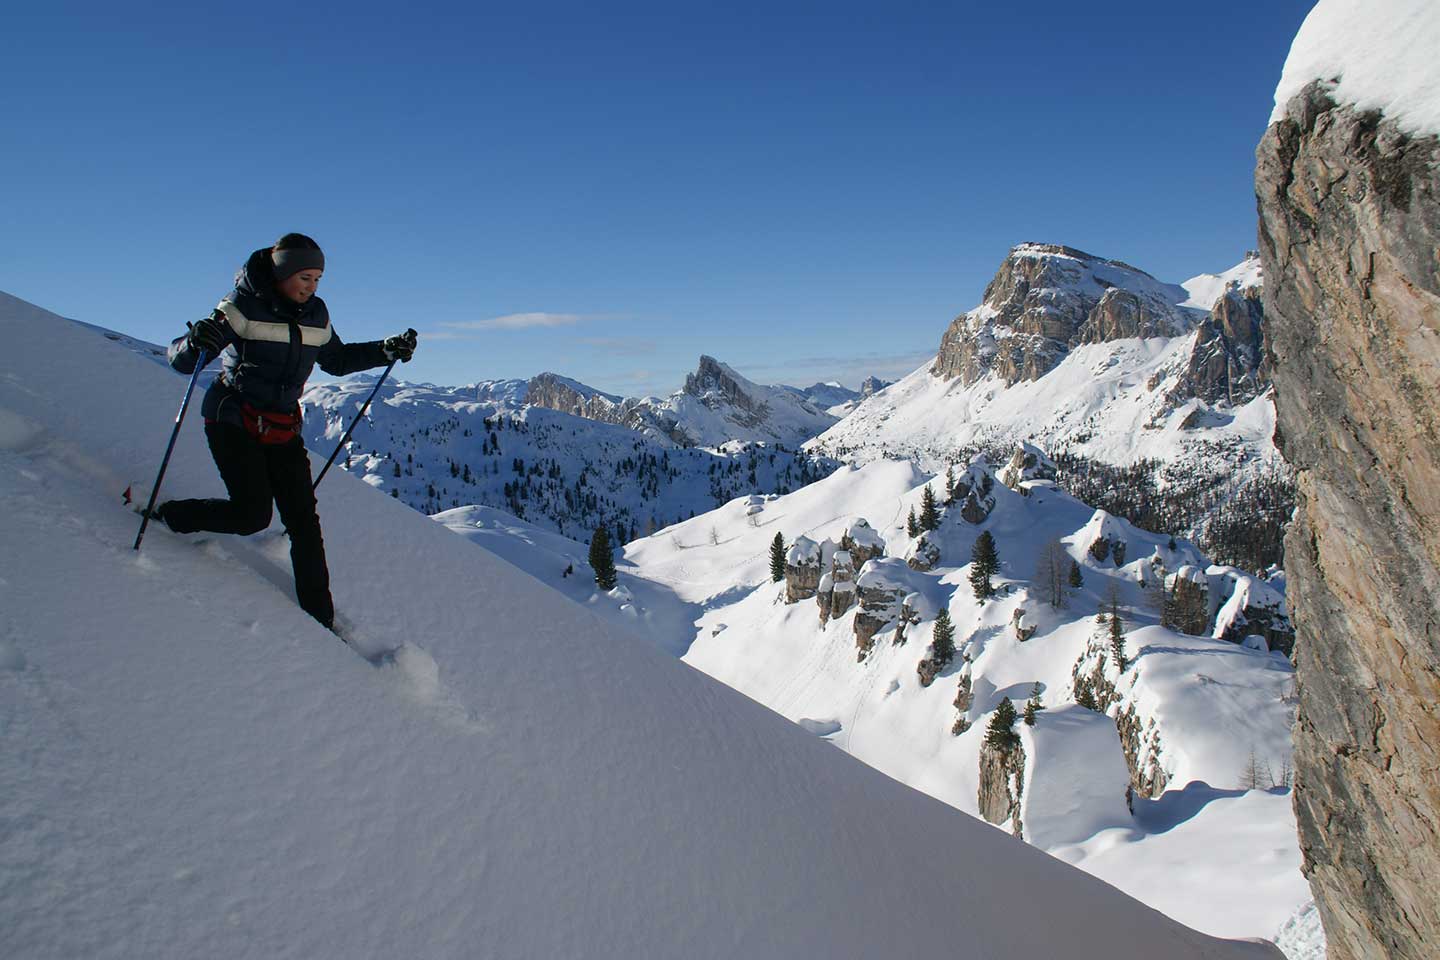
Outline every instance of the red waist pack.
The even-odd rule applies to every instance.
[[[260,410],[247,401],[241,401],[241,418],[247,432],[261,444],[281,444],[288,443],[297,436],[302,423],[302,415],[298,404],[292,413],[277,413]]]

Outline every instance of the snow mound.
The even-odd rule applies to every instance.
[[[1271,124],[1287,117],[1288,102],[1313,80],[1323,81],[1334,100],[1363,110],[1378,110],[1410,134],[1424,136],[1440,135],[1440,7],[1434,0],[1390,0],[1382,5],[1357,0],[1320,0],[1307,16],[1293,42],[1275,92]]]

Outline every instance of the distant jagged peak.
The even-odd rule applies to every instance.
[[[695,373],[688,374],[682,391],[698,398],[702,398],[718,390],[728,398],[735,399],[733,394],[742,393],[751,396],[758,395],[764,388],[741,375],[730,366],[711,356],[701,354]]]

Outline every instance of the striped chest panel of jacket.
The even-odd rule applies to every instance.
[[[297,404],[322,348],[329,344],[333,336],[327,306],[318,296],[292,309],[279,308],[256,296],[236,290],[220,301],[217,308],[224,316],[234,338],[229,348],[221,354],[223,383],[258,408],[275,411],[290,411]]]

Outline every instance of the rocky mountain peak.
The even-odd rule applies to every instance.
[[[1200,319],[1196,311],[1180,306],[1188,297],[1183,287],[1164,283],[1125,262],[1101,258],[1064,245],[1024,243],[1013,248],[986,289],[982,305],[954,320],[946,331],[932,373],[944,379],[960,378],[967,386],[993,371],[1008,384],[1037,379],[1054,368],[1075,345],[1130,337],[1173,336],[1192,328]]]
[[[865,398],[873,395],[891,384],[892,381],[886,381],[874,376],[866,378],[862,383],[860,389],[860,397]]]

